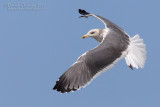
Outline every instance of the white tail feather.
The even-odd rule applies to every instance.
[[[143,39],[140,38],[138,34],[134,36],[135,37],[130,38],[130,44],[127,51],[128,52],[125,58],[127,65],[130,66],[130,65],[138,69],[139,67],[142,68],[143,68],[146,60],[146,47],[144,43],[143,44]]]

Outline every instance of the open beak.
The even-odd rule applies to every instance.
[[[87,36],[88,38],[88,35],[84,35],[83,37],[82,35],[82,39],[86,38]]]

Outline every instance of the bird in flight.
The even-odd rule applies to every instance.
[[[82,36],[83,39],[87,37],[91,37],[98,41],[100,43],[98,46],[91,50],[86,52],[80,56],[74,64],[56,81],[56,84],[53,89],[58,91],[62,93],[66,92],[75,91],[81,88],[83,88],[87,85],[96,77],[100,74],[106,71],[115,65],[120,59],[125,58],[127,66],[128,65],[133,71],[133,68],[143,68],[146,60],[146,48],[142,38],[140,38],[138,34],[132,37],[131,37],[121,28],[107,19],[95,14],[91,14],[85,11],[86,10],[79,9],[79,13],[83,15],[79,17],[84,17],[88,18],[88,17],[92,16],[98,19],[104,23],[105,27],[104,29],[93,29],[89,31],[86,35]]]

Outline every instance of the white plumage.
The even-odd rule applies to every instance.
[[[144,40],[140,38],[138,34],[134,36],[135,37],[130,38],[130,44],[127,50],[127,54],[128,53],[125,58],[127,65],[129,66],[131,65],[137,69],[140,67],[141,68],[143,68],[146,60],[146,47],[143,41]]]

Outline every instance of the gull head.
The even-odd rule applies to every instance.
[[[95,39],[99,42],[101,42],[103,38],[103,35],[104,29],[93,29],[89,31],[86,35],[82,36],[82,40],[83,39],[87,37],[91,37]]]

